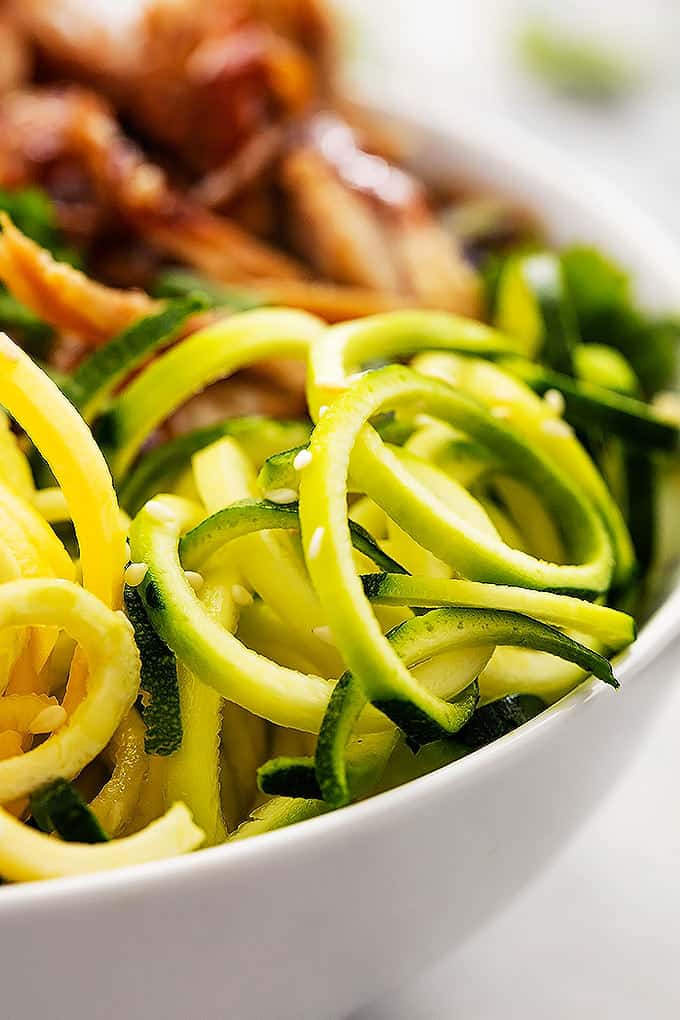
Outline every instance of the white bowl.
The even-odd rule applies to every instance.
[[[642,738],[644,724],[658,703],[662,678],[645,678],[643,670],[680,627],[680,590],[670,593],[619,668],[622,692],[589,682],[519,731],[430,776],[337,813],[238,844],[206,850],[189,857],[100,875],[0,889],[0,1007],[3,1020],[32,1020],[43,1014],[65,1020],[181,1020],[232,1017],[236,1020],[338,1019],[455,946],[512,897],[565,843],[611,785]],[[680,252],[629,205],[570,166],[568,161],[507,126],[454,116],[442,130],[415,128],[426,166],[447,167],[520,198],[542,215],[557,241],[588,240],[613,253],[631,268],[648,303],[671,308],[680,294]]]

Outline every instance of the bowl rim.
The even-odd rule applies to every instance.
[[[142,885],[146,893],[177,881],[199,883],[213,875],[225,876],[241,864],[284,852],[295,854],[301,844],[315,843],[319,852],[341,832],[364,824],[368,818],[375,826],[386,814],[406,809],[417,798],[438,796],[445,788],[468,781],[473,775],[515,753],[516,746],[547,737],[594,698],[617,696],[610,688],[591,678],[520,728],[461,759],[403,785],[347,807],[245,840],[206,848],[190,854],[112,870],[11,885],[0,892],[0,921],[14,913],[73,905],[73,897],[86,895],[89,903],[137,891]],[[637,206],[551,144],[538,139],[503,116],[460,109],[440,115],[408,117],[402,103],[398,108],[385,102],[370,105],[371,112],[403,124],[417,135],[435,137],[446,146],[457,145],[487,159],[496,174],[504,163],[558,193],[564,201],[577,203],[585,212],[597,210],[598,218],[614,225],[634,242],[642,263],[649,266],[669,290],[680,290],[680,247]],[[617,675],[625,683],[649,665],[680,632],[680,587],[677,583],[642,628],[636,641],[619,659]]]

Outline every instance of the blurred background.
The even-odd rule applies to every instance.
[[[675,0],[574,0],[568,5],[551,0],[365,0],[334,0],[345,22],[346,51],[352,80],[364,90],[390,94],[417,110],[419,104],[442,112],[460,104],[505,115],[575,155],[635,197],[639,203],[680,232],[680,205],[674,199],[680,167],[680,70],[676,55],[680,34],[680,4]]]

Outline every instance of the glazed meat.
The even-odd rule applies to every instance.
[[[314,0],[219,0],[198,4],[190,0],[158,0],[151,4],[140,4],[135,18],[121,31],[120,19],[104,26],[99,11],[94,14],[71,0],[48,4],[40,0],[20,0],[16,8],[24,29],[36,43],[47,74],[89,83],[111,98],[140,131],[172,151],[193,170],[205,170],[221,163],[267,127],[298,114],[328,90],[332,32],[326,13]]]
[[[243,290],[248,302],[291,305],[309,310],[333,322],[411,305],[435,307],[471,315],[480,314],[480,279],[462,252],[453,216],[443,225],[433,207],[434,194],[404,166],[404,145],[387,123],[346,101],[337,85],[334,25],[322,0],[156,0],[94,6],[82,0],[12,0],[0,19],[0,189],[42,188],[53,204],[57,224],[90,275],[116,288],[113,305],[141,299],[133,288],[153,289],[167,266],[185,265],[205,279]],[[28,254],[12,235],[3,249],[3,274],[10,291],[39,315],[46,314],[46,276],[71,296],[79,292],[78,276],[33,258],[31,286],[18,268],[17,251]],[[60,332],[61,350],[102,341],[109,326],[107,317],[80,312],[69,306],[50,314]],[[110,297],[98,295],[104,308]]]
[[[221,280],[241,280],[301,275],[291,259],[261,243],[226,218],[216,216],[169,184],[167,174],[157,165],[147,160],[139,148],[123,135],[108,104],[92,92],[74,88],[17,90],[0,100],[0,128],[7,143],[0,147],[0,184],[9,188],[36,182],[44,185],[61,205],[66,225],[72,220],[73,203],[91,208],[87,221],[95,234],[122,215],[129,226],[164,252]],[[70,170],[71,190],[65,193],[63,187],[65,168]]]
[[[291,227],[295,243],[320,273],[338,282],[403,294],[418,303],[475,315],[478,310],[479,295],[476,278],[452,238],[438,225],[428,205],[424,189],[410,174],[360,147],[352,129],[335,115],[321,114],[310,121],[302,141],[294,147],[284,161],[282,179],[289,198]]]

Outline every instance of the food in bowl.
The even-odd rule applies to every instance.
[[[4,507],[3,659],[0,876],[12,881],[105,869],[250,836],[339,808],[460,758],[522,724],[591,675],[616,687],[610,659],[630,644],[659,555],[658,481],[671,485],[678,429],[674,399],[662,391],[671,381],[676,325],[652,320],[634,307],[624,274],[591,249],[551,250],[530,218],[467,199],[442,205],[386,156],[359,149],[354,132],[336,116],[286,112],[287,144],[268,165],[279,189],[289,175],[304,182],[282,207],[298,224],[288,236],[330,282],[275,251],[206,207],[206,187],[169,192],[162,176],[124,143],[100,99],[42,88],[8,93],[9,150],[23,174],[6,185],[0,268],[16,339],[3,341],[0,401],[17,426],[3,430],[0,466]],[[105,167],[108,191],[90,203],[101,220],[74,252],[74,200],[56,188],[66,152],[81,174]],[[148,247],[144,267],[151,293],[111,286],[120,226],[103,213],[109,201]],[[47,101],[52,125],[67,99],[70,119],[55,153],[35,155],[21,132]],[[189,222],[207,230],[211,260],[199,259],[175,228]],[[138,201],[175,217],[152,226],[127,199]],[[175,138],[163,137],[187,175],[193,158]],[[169,250],[202,274],[163,267]],[[266,276],[251,273],[255,255],[266,257]],[[99,88],[122,96],[106,71]],[[71,54],[79,79],[93,73]],[[262,196],[274,186],[250,181]],[[45,52],[39,17],[33,29]]]

